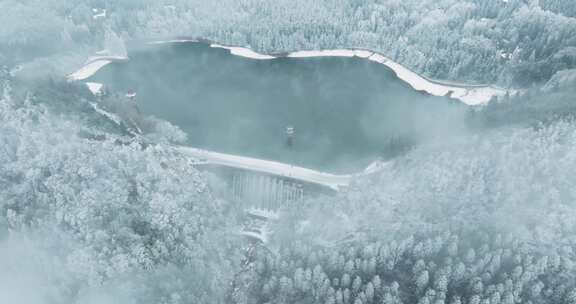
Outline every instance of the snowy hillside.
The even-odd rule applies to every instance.
[[[134,1],[0,0],[0,237],[0,303],[91,303],[186,304],[190,303],[463,304],[576,304],[576,30],[576,2],[567,0],[366,0],[218,0],[150,0]],[[427,126],[420,142],[391,138],[394,153],[379,158],[358,175],[334,175],[283,163],[191,148],[189,136],[204,127],[201,120],[185,120],[190,132],[143,110],[134,88],[134,73],[126,73],[127,87],[112,88],[88,78],[112,62],[129,60],[128,48],[139,50],[168,39],[170,43],[201,41],[253,60],[232,57],[236,64],[212,71],[217,75],[233,74],[243,78],[244,63],[266,64],[287,79],[282,83],[311,108],[319,95],[308,94],[291,78],[299,70],[281,69],[274,63],[305,57],[360,57],[388,66],[403,82],[390,84],[409,90],[426,106],[415,115],[407,115],[415,105],[403,95],[374,97],[375,101],[393,99],[399,102],[385,114],[387,121],[403,124],[406,133]],[[241,121],[231,129],[255,125],[255,118],[244,116],[238,109],[254,110],[244,104],[221,108],[212,103],[171,108],[172,83],[189,87],[185,101],[196,97],[194,89],[230,89],[221,99],[249,96],[233,80],[215,85],[200,78],[192,84],[181,79],[159,82],[165,84],[168,93],[153,98],[158,106],[183,116],[186,112],[220,114],[228,110]],[[474,107],[445,98],[462,111],[433,116],[431,97],[414,91],[443,96],[448,94]],[[353,82],[338,92],[333,84],[319,88],[333,101],[345,90],[359,90],[354,100],[371,98]],[[294,153],[294,125],[278,131],[278,147]],[[358,114],[354,109],[345,111],[331,104],[319,112],[346,119]],[[230,138],[240,141],[250,136],[250,149],[267,148],[256,132]],[[273,106],[283,95],[276,87],[268,86],[272,94],[262,102]],[[361,119],[363,129],[377,136],[382,129]],[[279,120],[284,111],[268,111],[258,116]],[[351,67],[347,61],[332,67],[335,75]],[[310,117],[310,125],[317,127],[328,115]],[[312,68],[302,79],[314,79],[320,72]],[[368,107],[360,115],[383,115]],[[329,136],[321,134],[318,146]],[[275,204],[256,205],[267,200]]]

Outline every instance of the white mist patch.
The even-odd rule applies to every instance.
[[[37,304],[47,304],[59,298],[54,284],[53,286],[54,275],[57,273],[53,263],[55,261],[46,256],[35,246],[31,240],[12,235],[0,243],[0,303]]]

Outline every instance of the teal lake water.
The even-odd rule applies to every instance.
[[[230,55],[227,50],[212,48],[205,44],[195,43],[177,43],[143,47],[130,50],[130,61],[106,66],[88,81],[103,82],[110,89],[123,92],[133,89],[138,93],[137,102],[142,113],[165,119],[178,126],[188,134],[189,145],[210,150],[284,162],[336,173],[360,171],[379,157],[390,157],[398,153],[407,143],[414,144],[446,132],[455,132],[464,128],[465,106],[449,98],[430,96],[416,91],[400,80],[387,67],[359,58],[281,58],[273,60],[256,60]],[[293,126],[295,132],[292,147],[286,144],[286,126]]]

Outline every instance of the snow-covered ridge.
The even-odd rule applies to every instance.
[[[396,73],[397,77],[412,86],[415,90],[427,92],[429,94],[437,96],[449,96],[459,100],[469,105],[479,105],[488,103],[493,96],[505,96],[508,90],[488,85],[475,85],[459,84],[433,80],[414,72],[402,65],[379,53],[373,51],[362,49],[345,49],[323,50],[296,51],[291,53],[272,55],[258,53],[248,48],[233,46],[227,46],[213,43],[210,46],[214,48],[221,48],[229,50],[231,54],[243,57],[260,60],[269,60],[283,57],[296,58],[329,57],[356,57],[370,60],[385,65]]]

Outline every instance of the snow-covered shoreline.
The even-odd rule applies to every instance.
[[[81,68],[67,76],[67,79],[71,81],[79,81],[84,80],[92,76],[99,70],[108,64],[113,62],[120,61],[124,61],[128,60],[128,57],[122,56],[94,56],[89,58]]]
[[[452,98],[457,99],[468,105],[483,105],[488,103],[493,97],[506,95],[508,93],[512,95],[516,92],[489,85],[473,85],[453,83],[445,81],[436,80],[425,77],[394,61],[382,54],[374,51],[361,49],[308,50],[277,54],[263,54],[246,47],[233,46],[229,46],[198,39],[187,38],[185,39],[176,39],[151,41],[147,43],[151,45],[160,44],[183,43],[197,43],[208,44],[213,48],[219,48],[228,50],[233,55],[258,60],[271,60],[279,58],[304,58],[327,57],[355,57],[364,59],[384,65],[393,71],[397,77],[409,85],[415,90],[422,91],[435,96],[448,96]],[[88,59],[85,65],[78,70],[67,77],[69,80],[76,81],[84,80],[90,77],[103,67],[112,62],[117,61],[123,61],[129,58],[121,56],[96,56]]]
[[[190,38],[191,39],[175,39],[167,40],[153,41],[146,43],[152,45],[157,44],[161,44],[180,43],[184,43],[195,42],[199,42],[199,40]]]
[[[229,50],[232,55],[259,60],[268,60],[286,57],[291,58],[337,57],[356,57],[369,60],[386,66],[396,73],[398,78],[410,85],[415,90],[422,91],[435,96],[449,96],[459,100],[468,105],[479,105],[486,104],[495,96],[504,96],[509,90],[488,85],[475,85],[459,84],[433,80],[423,76],[394,61],[380,53],[369,50],[361,49],[344,49],[322,50],[297,51],[284,54],[272,55],[259,53],[245,47],[229,46],[213,43],[209,45],[214,48],[220,48]]]
[[[283,54],[262,54],[245,47],[229,46],[192,39],[176,39],[170,40],[149,42],[148,44],[193,43],[209,44],[211,48],[220,48],[228,50],[233,55],[258,60],[271,60],[279,58],[347,57],[356,57],[369,60],[386,66],[396,73],[398,78],[404,81],[416,90],[423,91],[436,96],[449,96],[457,99],[469,105],[475,105],[486,104],[494,96],[506,95],[507,90],[491,86],[456,84],[438,82],[422,76],[397,63],[383,55],[374,51],[359,49],[344,49],[309,51],[299,51]],[[210,164],[227,166],[288,177],[311,183],[323,185],[337,191],[342,187],[346,187],[355,175],[338,175],[327,173],[283,163],[198,149],[190,147],[179,147],[185,153]],[[83,67],[68,76],[70,81],[82,81],[92,76],[100,69],[111,62],[128,60],[128,57],[116,56],[96,56],[88,59]],[[377,162],[358,174],[368,174],[382,169],[382,164]],[[94,94],[98,94],[102,89],[102,84],[87,82],[87,86]]]

